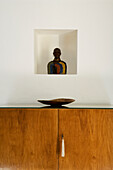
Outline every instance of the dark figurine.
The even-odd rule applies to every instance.
[[[48,74],[66,74],[67,72],[67,66],[65,62],[60,59],[61,51],[59,48],[55,48],[53,52],[54,58],[55,56],[54,60],[49,62],[47,66],[48,70]]]

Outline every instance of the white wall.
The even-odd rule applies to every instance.
[[[71,97],[76,99],[76,104],[109,104],[113,105],[113,18],[112,20],[113,12],[113,0],[39,0],[0,0],[0,105],[15,103],[37,103],[36,99],[42,99],[61,97]],[[34,73],[34,35],[33,33],[34,29],[78,29],[78,72],[77,76],[39,76]]]

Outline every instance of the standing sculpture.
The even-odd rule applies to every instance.
[[[53,52],[54,58],[54,60],[49,62],[47,66],[48,72],[48,74],[66,74],[67,72],[67,64],[63,61],[60,59],[61,51],[59,48],[55,48]]]

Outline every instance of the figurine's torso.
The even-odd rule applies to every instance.
[[[52,60],[54,61],[50,61],[48,64],[48,74],[66,74],[67,72],[67,66],[65,62],[60,60],[61,61],[57,61],[59,62]]]

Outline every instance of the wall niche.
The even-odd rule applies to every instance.
[[[78,32],[77,30],[63,29],[35,29],[34,32],[34,73],[37,74],[48,74],[47,71],[47,66],[48,62],[52,61],[54,58],[53,54],[53,50],[56,48],[60,48],[61,50],[61,60],[65,61],[67,65],[67,74],[64,75],[71,74],[77,74],[77,32]]]

